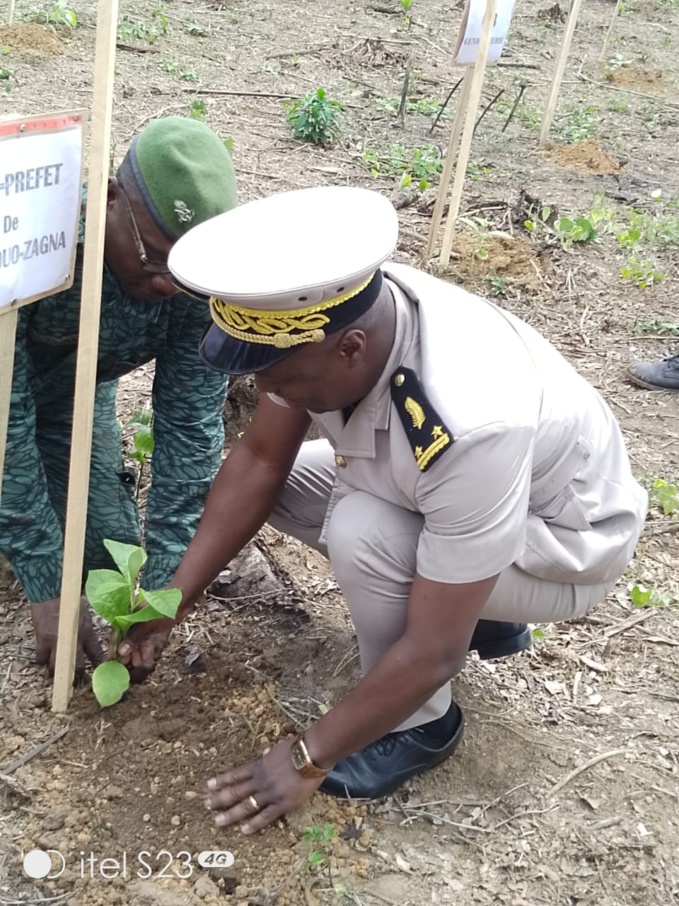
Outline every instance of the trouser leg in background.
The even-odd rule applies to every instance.
[[[305,542],[328,556],[347,604],[357,632],[362,670],[364,675],[402,634],[406,624],[407,604],[416,568],[417,546],[424,522],[422,516],[361,491],[354,491],[341,498],[332,510],[327,530],[327,545],[319,540],[324,519],[331,499],[335,468],[333,451],[327,441],[315,441],[304,444],[270,521],[273,526]],[[548,581],[531,576],[513,565],[501,574],[481,615],[484,620],[547,622],[571,619],[582,615],[605,598],[611,586],[579,586]],[[435,719],[444,715],[450,701],[450,692],[447,684],[397,729],[407,729]]]
[[[123,468],[120,428],[117,421],[116,408],[117,381],[97,384],[94,406],[91,467],[89,487],[84,569],[111,568],[113,564],[103,544],[105,537],[132,544],[140,544],[141,530],[138,509],[134,496],[134,474]],[[69,398],[37,409],[37,438],[46,474],[51,502],[63,526],[65,522],[73,416],[73,401]]]

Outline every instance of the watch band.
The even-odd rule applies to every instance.
[[[309,778],[318,778],[325,777],[333,768],[324,769],[317,766],[311,758],[305,743],[303,735],[300,735],[293,744],[290,751],[291,760],[295,769],[301,776]]]

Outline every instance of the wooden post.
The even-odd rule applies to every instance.
[[[496,0],[486,0],[486,5],[478,54],[472,70],[465,124],[455,168],[455,174],[439,263],[445,266],[449,262],[456,222],[459,211],[466,172],[476,120],[476,116],[480,102],[490,46],[491,34],[495,18]]]
[[[13,374],[15,342],[18,311],[17,307],[4,310],[0,310],[0,502],[2,497],[2,487],[4,468],[7,430],[8,426]]]
[[[541,128],[539,139],[540,145],[544,145],[547,141],[551,127],[557,103],[560,88],[571,44],[577,21],[582,0],[572,0],[571,6],[562,43],[560,48],[555,71]]]
[[[64,551],[60,614],[52,707],[55,712],[66,712],[71,697],[74,672],[79,618],[91,453],[94,397],[96,382],[108,181],[114,71],[119,0],[99,0],[98,5],[91,125],[91,141],[79,334]]]
[[[622,4],[622,0],[617,0],[614,12],[604,40],[601,52],[599,58],[599,62],[603,61],[605,56],[610,38],[616,21],[619,15]]]
[[[9,0],[8,18],[7,23],[8,26],[11,26],[12,24],[14,13],[16,0]]]
[[[427,258],[431,257],[434,251],[439,231],[449,185],[457,155],[458,147],[465,119],[471,84],[471,69],[467,67],[460,90],[456,111],[442,173],[435,205],[425,254]]]

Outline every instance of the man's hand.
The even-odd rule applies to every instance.
[[[215,823],[222,828],[238,823],[243,833],[250,834],[261,830],[279,818],[302,805],[322,783],[323,778],[303,778],[293,766],[290,755],[292,740],[285,740],[268,750],[257,760],[209,780],[206,806],[216,812]]]
[[[47,665],[51,678],[54,674],[60,607],[59,597],[30,605],[32,622],[36,641],[36,662],[41,665]],[[91,615],[87,601],[81,599],[76,656],[76,677],[81,678],[85,669],[86,656],[94,666],[100,664],[104,658],[104,653],[92,622]]]
[[[135,683],[143,682],[154,670],[170,637],[173,628],[176,624],[174,620],[166,618],[135,624],[118,647],[118,659],[129,668],[131,681]]]

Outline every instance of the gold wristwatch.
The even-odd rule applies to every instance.
[[[296,771],[302,776],[308,778],[320,778],[326,776],[333,768],[324,769],[320,768],[312,761],[305,743],[303,734],[296,739],[291,748],[290,753],[292,763]]]

